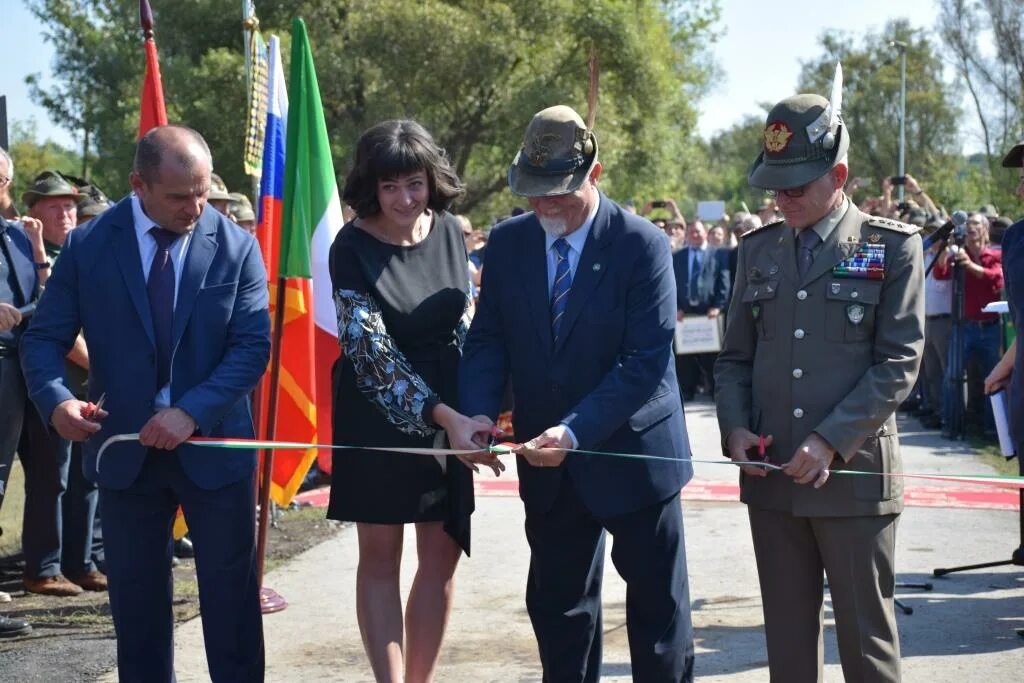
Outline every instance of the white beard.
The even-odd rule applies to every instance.
[[[564,236],[567,231],[567,227],[566,223],[563,219],[547,218],[537,216],[542,228],[547,234],[556,239]]]

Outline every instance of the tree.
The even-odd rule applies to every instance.
[[[842,113],[851,135],[850,166],[852,175],[873,177],[879,184],[884,177],[897,175],[899,148],[899,126],[900,56],[890,43],[898,40],[906,44],[906,170],[917,178],[927,181],[931,169],[959,152],[959,112],[955,90],[944,81],[941,59],[925,31],[912,28],[906,19],[890,21],[880,33],[868,32],[857,45],[849,34],[827,31],[820,40],[826,54],[803,64],[799,82],[801,91],[819,93],[828,98],[836,62],[841,61],[845,77]]]
[[[413,3],[394,0],[261,0],[257,6],[263,32],[286,36],[292,15],[304,16],[308,25],[338,172],[344,173],[355,141],[364,129],[384,118],[412,117],[424,124],[447,150],[468,185],[468,197],[458,209],[471,212],[478,223],[508,212],[513,200],[505,189],[505,170],[513,157],[530,116],[545,106],[565,102],[586,115],[587,61],[592,47],[597,52],[601,71],[601,92],[596,125],[605,172],[601,184],[616,196],[634,195],[649,187],[679,184],[696,120],[695,102],[704,91],[711,68],[706,46],[715,38],[711,27],[718,17],[716,0],[593,0],[585,4],[564,0],[429,0]],[[93,173],[122,189],[133,146],[143,61],[134,0],[28,0],[57,52],[55,73],[60,86],[58,97],[34,96],[63,126],[91,140],[102,153],[93,164]],[[240,161],[244,132],[245,84],[238,0],[178,0],[153,3],[169,119],[195,126],[208,138],[218,169],[231,187],[247,187]],[[81,94],[82,83],[89,83],[97,92]]]
[[[988,169],[986,187],[994,202],[1011,202],[1017,177],[999,166],[1001,158],[1024,135],[1024,0],[940,0],[937,30],[945,44],[957,73],[969,95],[974,115],[981,129],[985,155],[983,166]],[[995,55],[988,56],[994,47]]]
[[[62,172],[76,174],[80,167],[81,159],[75,152],[68,150],[49,140],[41,143],[38,139],[38,129],[34,120],[27,121],[15,121],[12,126],[9,152],[14,163],[15,171],[11,195],[16,205],[23,211],[27,208],[21,202],[21,196],[38,174],[45,170],[56,170]]]

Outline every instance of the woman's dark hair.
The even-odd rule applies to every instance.
[[[427,175],[429,190],[428,206],[435,211],[446,211],[453,202],[464,194],[464,187],[451,166],[446,154],[423,127],[413,120],[391,120],[377,124],[364,132],[357,143],[353,164],[345,180],[343,199],[361,218],[380,212],[377,196],[378,180],[395,178],[401,175],[422,171]]]

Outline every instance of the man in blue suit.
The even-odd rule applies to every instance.
[[[514,430],[519,440],[528,440],[519,451],[518,467],[531,559],[526,598],[546,681],[598,682],[601,665],[601,591],[605,530],[614,536],[612,560],[627,584],[627,623],[634,680],[648,682],[692,681],[694,654],[679,491],[692,474],[685,422],[677,388],[671,346],[676,314],[676,295],[668,237],[647,221],[623,210],[596,189],[601,170],[595,137],[574,110],[560,105],[538,112],[527,129],[523,145],[508,172],[511,191],[528,198],[534,212],[510,219],[491,231],[477,311],[465,344],[460,384],[461,410],[495,418],[508,380],[514,393]],[[656,456],[647,460],[566,452],[566,448]],[[470,440],[451,434],[457,447],[473,448]]]
[[[687,225],[687,245],[673,254],[673,265],[677,289],[677,320],[682,320],[686,316],[705,316],[714,319],[723,313],[729,301],[730,275],[728,268],[728,252],[708,245],[707,230],[701,221],[697,220]],[[708,397],[714,395],[713,367],[717,353],[702,353],[678,356],[676,367],[684,400],[693,400],[698,384],[703,380]]]
[[[206,205],[212,164],[209,149],[199,134],[185,127],[167,126],[151,130],[139,142],[129,183],[135,192],[96,220],[70,233],[22,345],[22,361],[30,396],[43,416],[62,437],[84,442],[85,474],[99,484],[111,606],[117,637],[120,681],[173,682],[171,528],[177,506],[181,504],[193,538],[207,657],[212,681],[262,681],[264,654],[254,540],[254,494],[255,450],[220,452],[183,443],[190,437],[253,437],[248,395],[266,367],[270,346],[266,275],[256,241]],[[96,412],[90,402],[76,400],[65,385],[63,359],[80,329],[88,341],[90,354],[89,399],[105,396],[104,410]],[[139,441],[114,444],[97,460],[98,448],[109,436],[137,432]]]

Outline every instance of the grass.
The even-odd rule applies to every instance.
[[[991,441],[978,438],[969,438],[968,443],[984,464],[991,466],[999,474],[1005,476],[1020,476],[1019,462],[1020,454],[1015,458],[1007,460],[1003,455],[998,443],[993,444]]]

